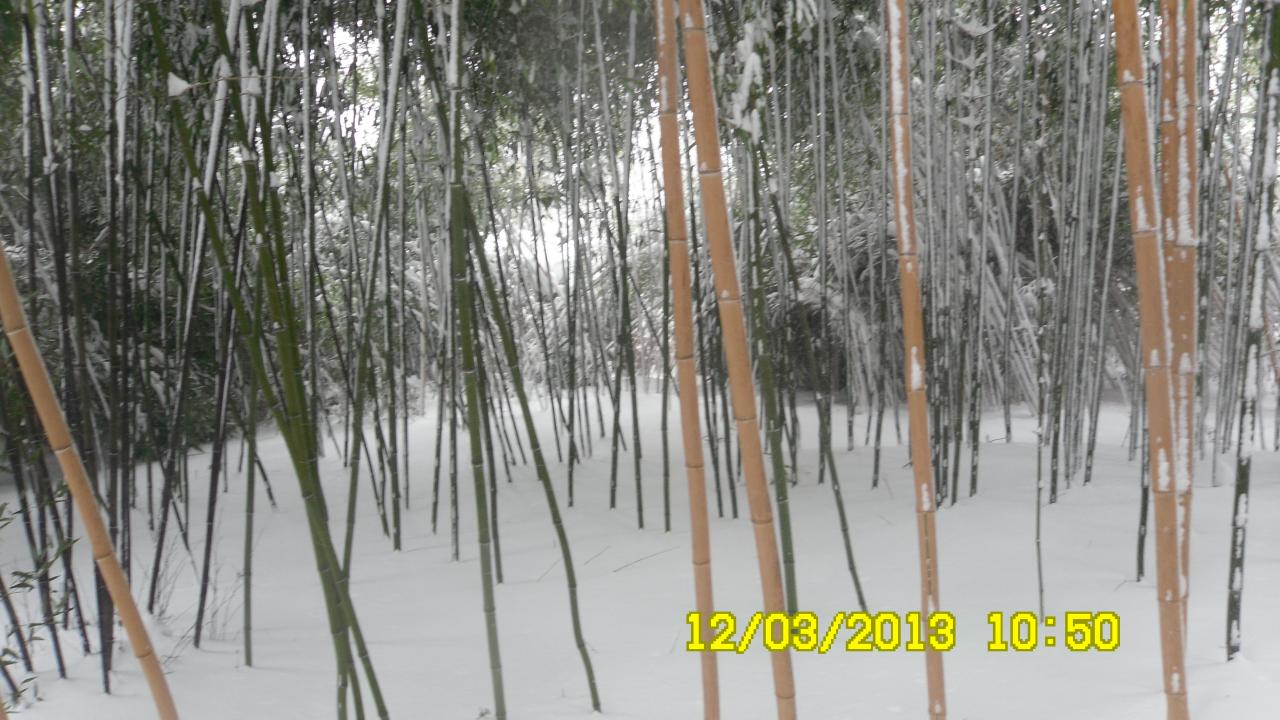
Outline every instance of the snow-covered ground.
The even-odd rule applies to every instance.
[[[1134,583],[1139,464],[1127,461],[1126,408],[1104,408],[1094,483],[1074,486],[1042,512],[1046,612],[1113,610],[1121,617],[1121,646],[1113,653],[1069,651],[1060,645],[1028,652],[989,652],[988,611],[1037,610],[1033,420],[1020,416],[1012,445],[999,440],[982,445],[980,492],[938,512],[942,605],[958,616],[957,644],[945,657],[949,718],[977,720],[1164,718],[1153,575]],[[243,480],[235,474],[221,505],[216,554],[218,582],[211,638],[197,651],[190,644],[203,530],[192,528],[192,558],[174,551],[171,593],[153,631],[184,719],[313,719],[335,717],[334,659],[300,499],[282,443],[268,438],[261,447],[281,507],[273,512],[259,492],[254,587],[254,668],[243,665],[240,632]],[[595,662],[605,718],[700,718],[699,659],[684,649],[693,602],[687,507],[677,413],[671,412],[672,533],[662,532],[658,397],[643,396],[645,531],[636,530],[630,455],[620,463],[619,508],[608,512],[608,443],[576,471],[576,506],[565,512],[578,573],[585,633]],[[362,482],[351,588],[392,717],[473,720],[491,711],[470,477],[461,482],[462,561],[451,561],[446,498],[442,497],[440,534],[429,532],[433,417],[411,426],[411,509],[405,517],[404,551],[395,553],[382,535],[366,480]],[[1192,715],[1198,720],[1232,720],[1269,717],[1280,691],[1280,464],[1275,453],[1260,453],[1255,460],[1246,570],[1242,656],[1227,665],[1223,651],[1231,486],[1211,487],[1207,463],[1200,468],[1194,495],[1188,670]],[[519,466],[499,490],[504,581],[496,593],[508,713],[515,720],[546,720],[591,716],[589,698],[570,630],[564,578],[546,506],[531,467]],[[882,487],[870,490],[871,449],[842,450],[836,452],[862,582],[872,609],[905,612],[919,607],[916,527],[905,447],[886,448]],[[812,719],[925,717],[924,660],[918,652],[847,653],[794,653],[799,716]],[[825,617],[856,607],[829,484],[817,485],[815,440],[808,438],[799,486],[791,489],[800,607]],[[154,716],[146,687],[127,647],[120,647],[112,697],[100,695],[98,659],[74,657],[69,680],[56,680],[49,651],[40,647],[39,701],[20,713],[34,719],[132,720]],[[741,519],[712,519],[716,606],[744,614],[760,609],[761,598],[744,492]],[[743,720],[775,717],[767,653],[757,642],[745,655],[719,654],[724,719]],[[17,524],[0,531],[0,557],[6,577],[27,563]],[[324,462],[331,514],[343,518],[346,476],[332,452]],[[203,519],[205,475],[196,474],[193,514]],[[137,537],[135,558],[151,558],[146,537]],[[80,548],[84,587],[92,587],[85,548]],[[563,464],[551,468],[564,503]],[[993,414],[983,426],[1002,436],[1002,422]],[[17,595],[18,604],[34,607],[34,595]],[[549,430],[543,444],[555,459]]]

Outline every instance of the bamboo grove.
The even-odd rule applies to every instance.
[[[477,552],[494,716],[508,717],[497,585],[504,583],[500,487],[518,466],[533,466],[565,572],[564,617],[593,710],[609,706],[597,682],[565,517],[617,511],[619,492],[633,500],[635,532],[659,533],[689,522],[697,610],[713,609],[709,518],[752,522],[765,610],[803,607],[788,492],[801,481],[802,434],[817,432],[816,483],[830,486],[831,543],[842,543],[850,607],[873,607],[878,588],[860,578],[842,487],[882,484],[881,446],[911,444],[922,607],[936,607],[947,540],[934,518],[968,496],[980,496],[984,445],[1012,442],[1015,416],[1035,418],[1037,554],[1041,513],[1092,477],[1103,403],[1129,407],[1128,452],[1142,501],[1134,510],[1135,579],[1145,577],[1146,538],[1153,537],[1168,718],[1187,718],[1186,603],[1190,591],[1226,596],[1226,656],[1239,654],[1251,460],[1256,451],[1280,449],[1280,417],[1264,414],[1280,376],[1275,189],[1280,107],[1280,10],[1273,2],[1100,1],[624,0],[231,0],[208,3],[0,1],[0,235],[20,302],[3,308],[10,341],[0,351],[0,434],[17,501],[0,511],[25,560],[0,576],[8,635],[0,688],[11,708],[29,695],[39,652],[65,677],[73,655],[97,654],[103,691],[110,692],[117,628],[113,570],[77,585],[77,512],[98,511],[139,607],[162,621],[177,576],[193,573],[200,589],[191,642],[199,648],[220,597],[238,592],[245,664],[253,665],[254,520],[298,488],[332,642],[338,717],[390,716],[350,586],[356,520],[375,516],[389,553],[401,550],[409,506],[430,507],[430,531],[447,536],[454,559]],[[1190,577],[1192,486],[1235,484],[1229,565],[1222,577]],[[47,362],[70,436],[57,443],[19,337],[23,314],[34,352]],[[771,657],[778,718],[796,718],[797,681],[786,652]],[[929,717],[947,716],[942,657],[929,651],[924,666]],[[93,492],[78,492],[46,454],[75,442]],[[259,436],[270,433],[286,444],[293,477],[267,473],[257,454]],[[640,404],[646,394],[661,395],[661,445],[642,447]],[[721,716],[716,658],[699,657],[705,719]],[[236,558],[215,558],[213,534],[234,525],[244,542]],[[434,416],[432,450],[410,443],[410,422]],[[244,508],[219,502],[242,467],[248,482]],[[609,506],[587,507],[574,490],[607,482]],[[319,460],[338,457],[346,471],[340,487],[321,478]],[[218,563],[238,565],[237,588],[219,587]],[[590,457],[610,459],[607,479],[580,471]],[[841,461],[855,447],[872,451],[867,467]],[[662,457],[660,478],[641,472],[641,457]],[[685,482],[691,518],[671,516]],[[475,513],[477,537],[463,537],[465,512]]]

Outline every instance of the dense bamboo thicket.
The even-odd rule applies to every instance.
[[[875,610],[876,586],[861,579],[845,493],[854,484],[884,488],[881,447],[909,444],[916,501],[922,609],[941,608],[939,513],[982,492],[984,447],[1013,441],[1015,416],[1035,425],[1035,539],[1041,616],[1045,596],[1040,516],[1074,488],[1093,482],[1103,404],[1128,408],[1138,581],[1144,577],[1145,539],[1153,536],[1168,717],[1189,718],[1186,655],[1189,590],[1225,599],[1226,657],[1248,643],[1241,610],[1252,456],[1280,449],[1280,413],[1267,421],[1280,373],[1280,270],[1275,262],[1277,133],[1280,129],[1280,12],[1272,2],[907,0],[679,0],[220,0],[213,2],[0,0],[0,236],[21,306],[4,308],[10,339],[0,350],[0,441],[14,501],[0,507],[3,539],[22,559],[0,571],[6,625],[0,711],[33,701],[37,665],[67,677],[73,656],[90,655],[109,693],[120,619],[134,654],[155,664],[125,587],[151,622],[166,623],[175,584],[197,585],[191,644],[207,643],[220,602],[235,598],[245,665],[254,665],[255,527],[283,494],[300,499],[334,657],[334,698],[338,717],[391,716],[351,586],[358,524],[375,523],[389,553],[401,551],[415,502],[458,559],[476,556],[493,716],[507,718],[502,612],[505,487],[519,467],[531,465],[566,580],[560,624],[591,709],[610,708],[582,608],[568,519],[619,510],[637,534],[672,531],[672,494],[689,493],[694,603],[705,620],[713,610],[710,539],[714,521],[752,523],[765,612],[795,612],[815,601],[797,579],[806,561],[789,495],[799,483],[829,484],[829,542],[841,544],[844,605]],[[1231,523],[1228,578],[1190,576],[1192,488],[1229,483],[1236,498]],[[785,651],[770,654],[778,717],[794,718],[805,689]],[[941,654],[928,650],[924,678],[929,717],[947,716]],[[700,657],[704,718],[721,716],[716,657]],[[75,542],[88,534],[104,572],[77,584]],[[268,474],[258,450],[268,434],[287,449],[290,473]],[[661,394],[661,444],[642,440],[649,394]],[[47,436],[49,399],[64,409],[68,437]],[[45,358],[54,393],[44,398],[31,361]],[[212,539],[235,528],[236,554],[220,558]],[[411,424],[427,415],[432,445],[411,441]],[[248,480],[244,505],[226,503],[228,483]],[[608,459],[608,478],[583,471],[589,459]],[[675,406],[681,442],[668,447],[670,407]],[[63,451],[79,447],[86,487]],[[597,484],[608,487],[608,504],[583,501]],[[319,470],[325,460],[342,464],[340,483]],[[102,517],[104,536],[76,520]],[[660,477],[641,466],[661,456]]]

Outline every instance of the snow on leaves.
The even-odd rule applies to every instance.
[[[168,76],[167,81],[167,93],[168,97],[177,97],[185,93],[191,89],[192,85],[177,75],[171,72]]]

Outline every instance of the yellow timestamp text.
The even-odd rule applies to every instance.
[[[1055,615],[1040,616],[1030,611],[1014,612],[1009,614],[999,611],[988,613],[987,619],[991,632],[991,638],[987,646],[989,651],[998,652],[1008,651],[1027,652],[1042,647],[1056,647],[1059,642],[1069,650],[1078,652],[1091,651],[1111,652],[1120,646],[1120,619],[1117,613],[1108,611],[1094,612],[1077,611],[1062,613],[1061,620]],[[1059,639],[1057,631],[1060,626],[1062,635]]]
[[[778,652],[789,650],[826,653],[843,640],[843,650],[851,652],[907,650],[912,651],[946,651],[954,648],[956,621],[953,613],[938,611],[925,616],[915,611],[904,613],[882,612],[840,611],[825,623],[814,612],[781,613],[752,612],[739,635],[739,621],[732,612],[715,612],[706,617],[700,612],[689,612],[685,619],[691,631],[686,649],[693,652],[726,652],[745,653],[757,637],[767,650]]]

